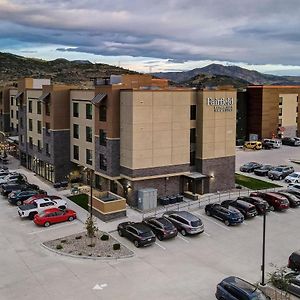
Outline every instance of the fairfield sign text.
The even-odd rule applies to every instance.
[[[210,106],[214,106],[214,112],[232,112],[233,110],[234,99],[232,97],[230,98],[207,98],[207,105]]]

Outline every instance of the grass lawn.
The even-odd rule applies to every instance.
[[[75,203],[87,211],[89,211],[88,204],[89,196],[86,194],[81,194],[77,195],[69,196],[68,198]]]
[[[235,180],[236,184],[254,190],[268,189],[269,188],[282,187],[279,185],[275,184],[257,179],[239,174],[236,173],[235,176]]]

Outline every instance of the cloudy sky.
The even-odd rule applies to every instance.
[[[103,62],[146,72],[185,70],[203,66],[213,62],[240,66],[268,73],[281,74],[300,75],[300,6],[299,0],[186,0],[62,0],[0,0],[0,51],[13,53],[25,56],[52,59],[63,57],[70,59],[87,59],[93,62]]]

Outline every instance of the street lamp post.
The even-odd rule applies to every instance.
[[[262,250],[262,266],[261,264],[262,278],[261,285],[264,286],[265,286],[265,239],[266,223],[266,210],[263,215],[263,233]]]

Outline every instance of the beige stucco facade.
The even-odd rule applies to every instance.
[[[190,143],[189,139],[190,121],[190,107],[193,91],[186,91],[156,90],[152,91],[148,90],[128,90],[121,91],[120,102],[120,165],[129,169],[142,169],[185,164],[189,164]]]
[[[86,119],[86,104],[90,104],[95,95],[95,90],[71,90],[70,95],[70,131],[71,129],[70,139],[71,149],[70,147],[71,155],[71,161],[82,166],[90,168],[95,169],[95,125],[94,127],[95,119],[95,111],[94,106],[92,106],[93,114],[92,119]],[[92,128],[92,142],[86,142],[86,128],[87,126]],[[91,150],[92,154],[92,165],[86,164],[86,149]],[[79,115],[78,117],[73,117],[73,103],[78,103]],[[77,124],[79,127],[79,138],[74,138],[73,124]],[[73,149],[76,144],[79,148],[79,160],[74,159],[74,154]]]
[[[279,112],[279,125],[280,125],[285,128],[285,135],[290,136],[296,136],[297,126],[297,118],[298,114],[297,110],[298,106],[298,94],[294,93],[296,94],[279,94],[279,96],[282,100],[282,105],[280,102],[279,107],[281,109]]]
[[[197,145],[196,158],[201,159],[210,159],[222,157],[235,156],[235,139],[236,132],[235,128],[236,124],[236,90],[204,90],[199,92],[197,111]],[[223,106],[213,105],[208,105],[208,98],[215,100],[224,99],[232,99],[233,101],[228,111],[222,111]],[[218,111],[219,107],[222,109]]]

